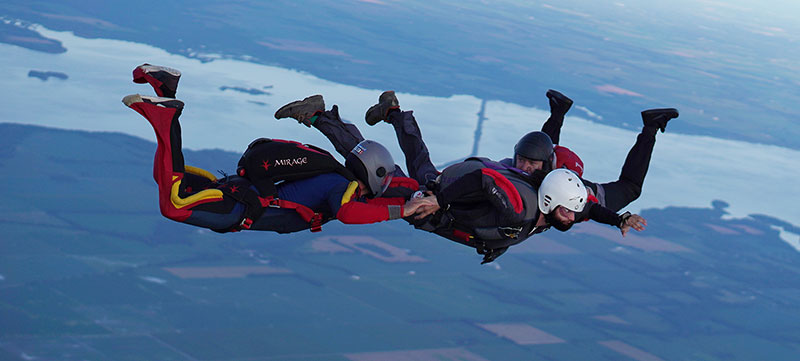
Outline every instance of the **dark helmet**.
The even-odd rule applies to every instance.
[[[379,143],[371,140],[364,140],[355,146],[347,156],[345,162],[345,166],[349,170],[368,187],[368,190],[373,197],[380,197],[387,188],[393,177],[393,173],[395,168],[395,164],[391,155],[387,149]]]
[[[515,158],[514,156],[513,163],[516,167],[516,154],[532,160],[544,161],[543,170],[548,171],[552,169],[554,146],[552,140],[546,133],[539,131],[533,131],[523,136],[517,143],[514,148]]]

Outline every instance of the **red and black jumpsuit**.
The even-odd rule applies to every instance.
[[[237,176],[225,177],[218,179],[205,170],[185,165],[181,148],[181,132],[179,119],[184,104],[178,100],[164,101],[156,104],[146,100],[129,105],[146,118],[154,128],[158,144],[155,157],[153,175],[159,189],[159,204],[163,216],[177,221],[216,230],[229,230],[239,225],[245,214],[247,205],[241,201],[240,194],[257,191],[246,179]],[[395,177],[386,196],[382,198],[368,199],[359,195],[357,184],[336,173],[328,173],[292,182],[286,182],[278,186],[278,198],[301,205],[320,215],[322,223],[334,218],[346,223],[357,224],[372,223],[401,217],[405,201],[419,186],[410,178]],[[265,202],[263,213],[249,225],[249,229],[274,231],[282,233],[293,232],[311,228],[311,224],[295,210],[269,207]]]

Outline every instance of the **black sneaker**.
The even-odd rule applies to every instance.
[[[146,63],[136,67],[133,71],[133,81],[136,83],[149,83],[154,89],[159,97],[175,98],[178,84],[181,74],[179,70],[167,67],[151,65]]]
[[[556,114],[566,114],[574,102],[568,97],[557,91],[550,88],[546,93],[550,105],[551,113]]]
[[[664,132],[668,121],[679,116],[677,109],[673,108],[661,108],[657,109],[652,109],[646,110],[641,112],[643,123],[645,127],[653,127],[661,130],[662,134]]]
[[[184,106],[183,102],[177,99],[172,98],[160,97],[145,96],[138,94],[134,94],[123,97],[122,101],[126,106],[130,107],[134,104],[139,103],[144,103],[153,104],[160,107],[177,109],[182,110]]]
[[[372,126],[381,121],[386,121],[389,111],[393,109],[399,109],[399,102],[394,91],[384,91],[379,97],[378,103],[370,107],[365,114],[365,119],[368,125]]]
[[[291,117],[310,128],[311,126],[311,119],[316,113],[324,112],[325,106],[322,95],[313,95],[304,99],[288,103],[276,111],[275,118],[279,119]]]

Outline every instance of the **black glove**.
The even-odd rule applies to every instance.
[[[485,249],[483,254],[484,256],[482,261],[481,264],[484,264],[492,262],[507,251],[508,247],[501,247],[499,248],[489,249]]]

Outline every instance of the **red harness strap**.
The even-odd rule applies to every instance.
[[[304,221],[310,223],[311,228],[311,232],[320,232],[323,221],[323,217],[321,213],[314,212],[312,209],[304,205],[294,202],[267,196],[266,198],[259,197],[262,206],[276,208],[291,209],[297,212]]]
[[[453,236],[460,239],[464,241],[465,244],[468,244],[470,241],[470,234],[466,232],[458,230],[459,229],[453,229]]]

